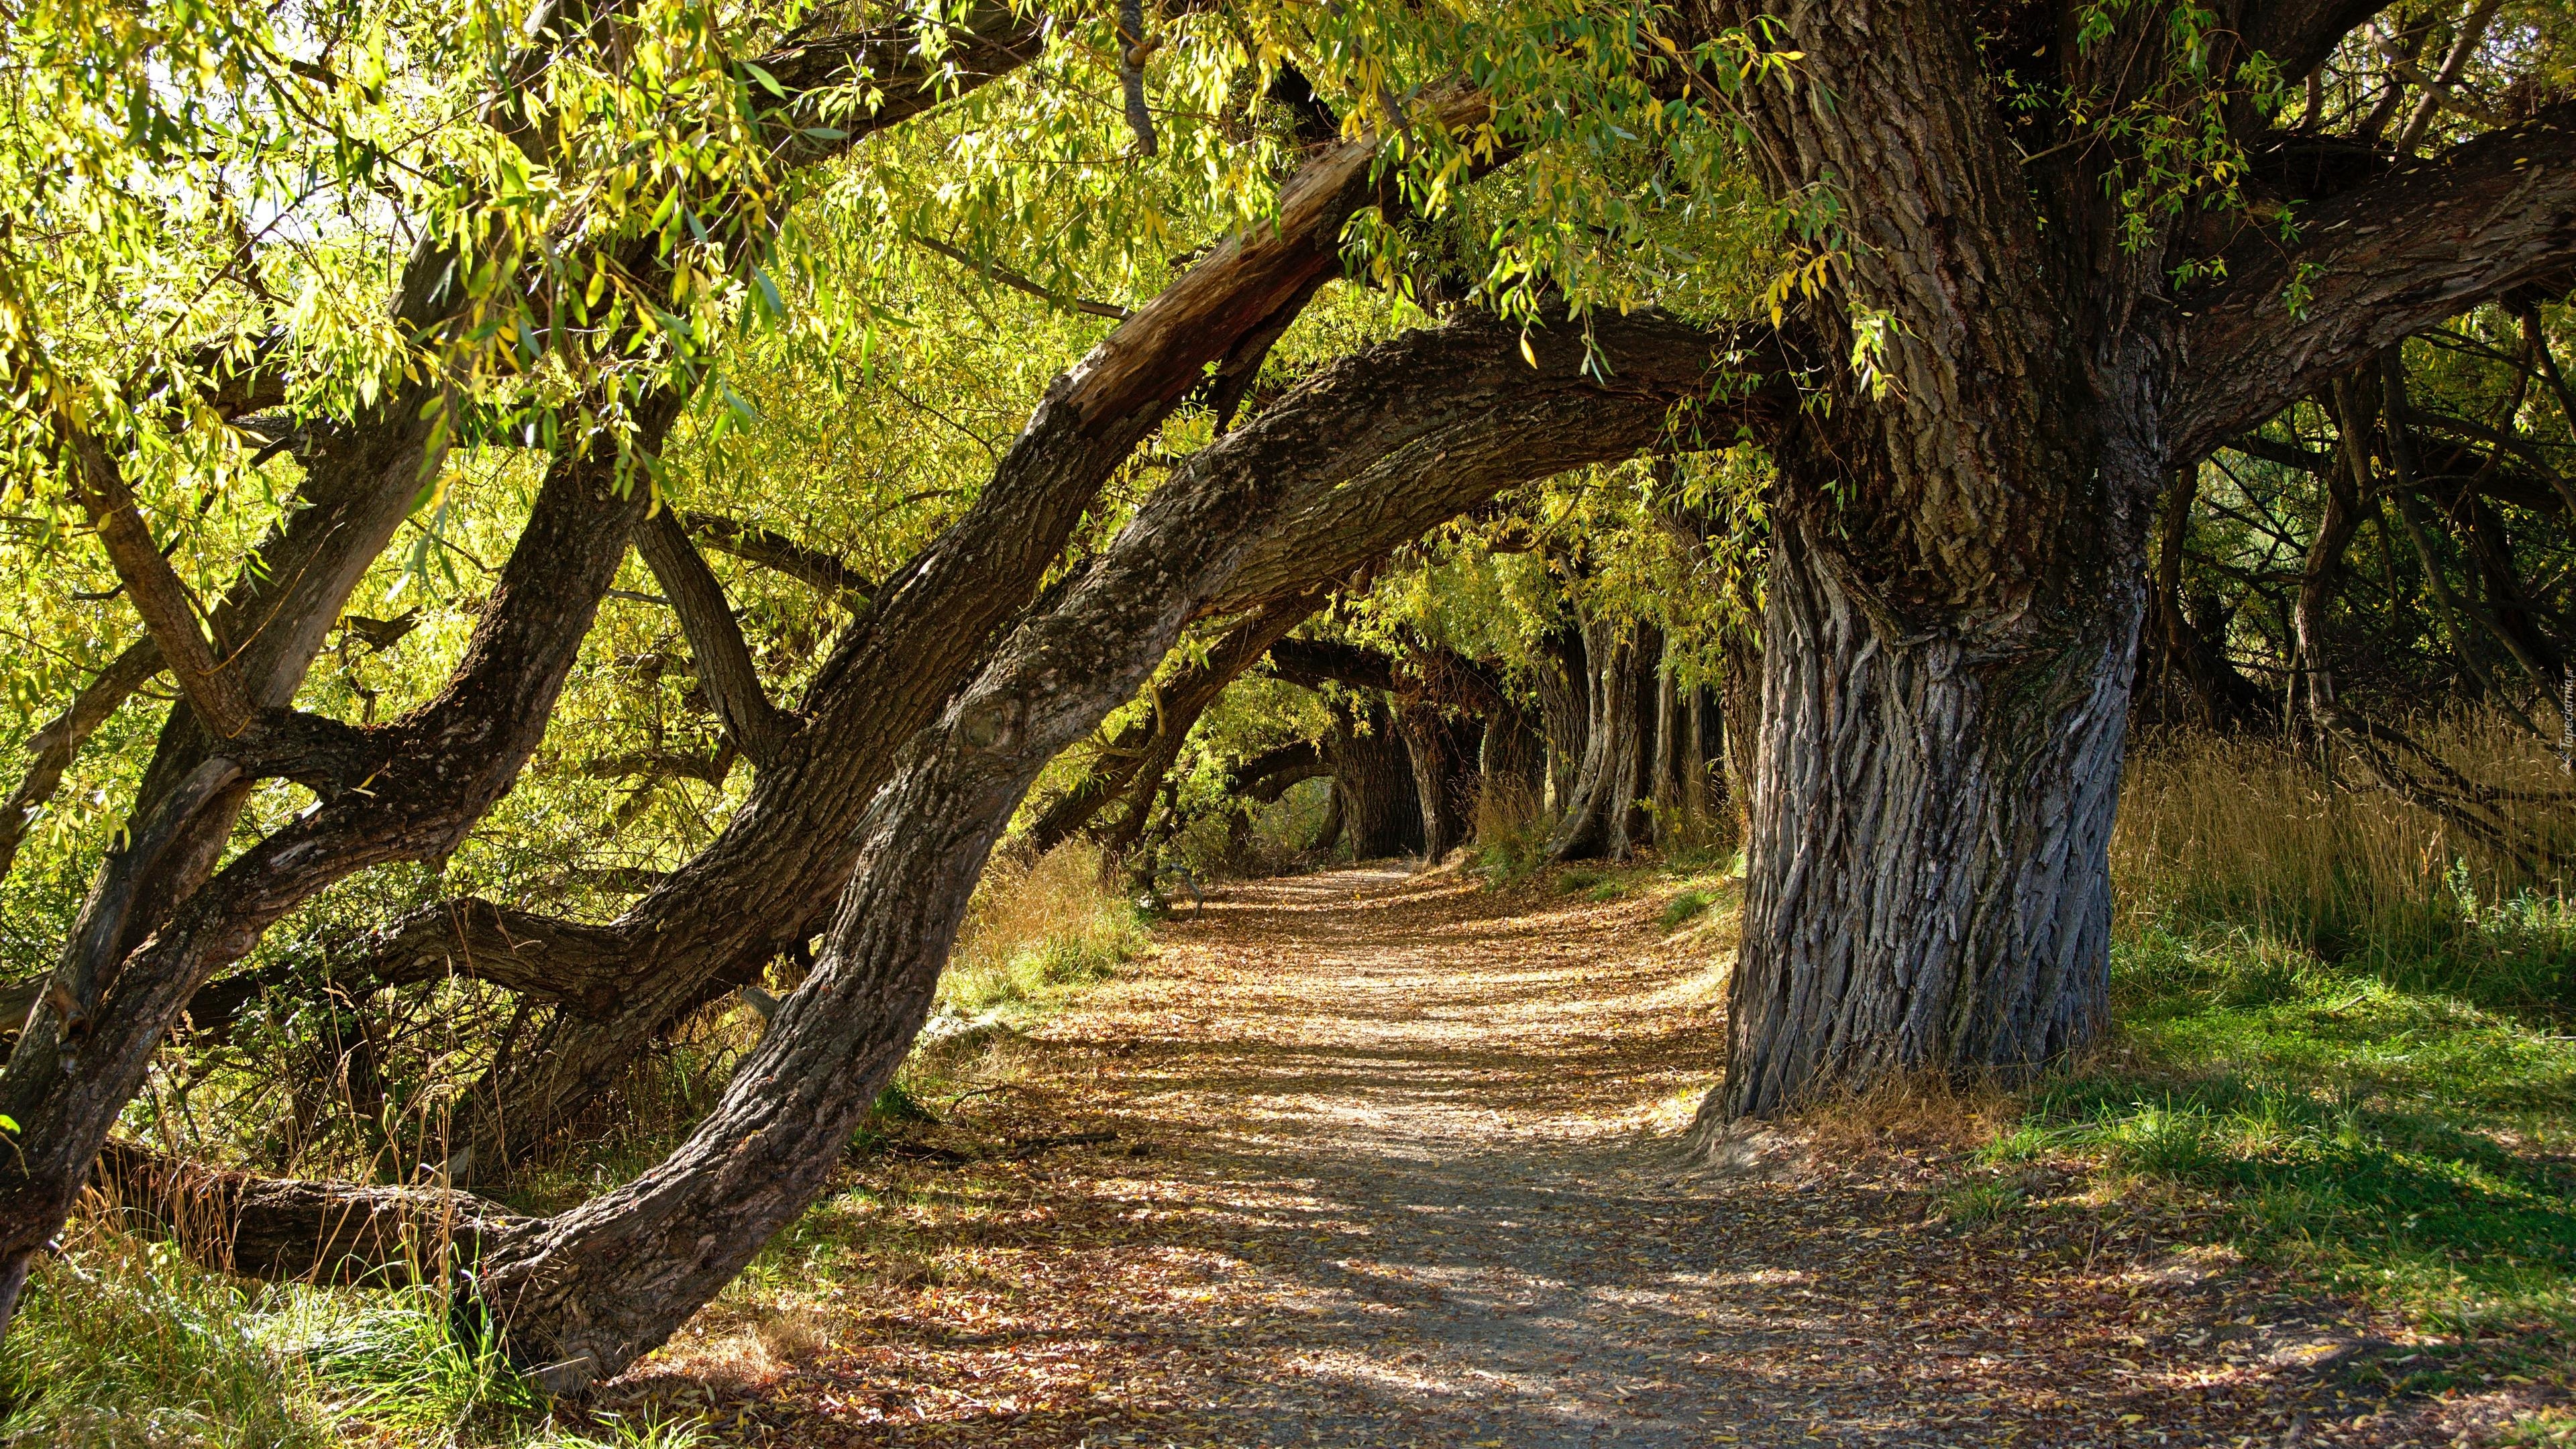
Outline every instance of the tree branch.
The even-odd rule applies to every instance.
[[[669,509],[659,509],[636,530],[635,543],[675,611],[696,662],[698,677],[717,715],[744,755],[762,769],[774,761],[779,744],[798,722],[774,706],[766,694],[739,623],[717,579],[690,542],[683,524]]]
[[[65,710],[40,728],[26,743],[31,759],[21,785],[0,807],[0,877],[6,876],[29,828],[52,797],[80,746],[133,692],[163,668],[158,646],[148,637],[128,647],[77,694]]]
[[[211,733],[226,740],[241,736],[251,725],[254,714],[237,672],[218,660],[198,625],[198,614],[185,586],[158,549],[123,480],[122,471],[96,437],[57,414],[56,433],[94,527],[146,629],[195,712]]]
[[[2241,242],[2227,257],[2228,282],[2187,303],[2181,334],[2183,391],[2168,409],[2171,460],[2188,464],[2374,353],[2467,308],[2576,265],[2576,103],[2561,102],[2526,124],[2484,135],[2335,199],[2301,221],[2299,245],[2285,250],[2268,234]],[[2305,304],[2292,308],[2294,284]]]
[[[2283,3],[2258,2],[2247,5],[2242,30],[2247,50],[2270,56],[2286,80],[2298,81],[2324,64],[2345,36],[2388,7],[2389,0],[2287,0]]]
[[[824,591],[844,596],[854,605],[864,605],[877,585],[828,552],[803,546],[781,534],[712,513],[690,511],[679,515],[688,532],[712,549],[770,569]]]
[[[111,1139],[101,1150],[95,1185],[117,1225],[130,1232],[175,1241],[192,1260],[217,1271],[273,1281],[385,1284],[442,1281],[454,1266],[475,1260],[485,1240],[534,1221],[470,1193],[432,1186],[400,1187],[265,1178],[161,1154],[128,1142]]]
[[[980,260],[958,248],[918,234],[906,233],[906,238],[917,245],[960,264],[987,278],[1059,307],[1083,314],[1119,321],[1131,315],[1128,309],[1055,292],[1021,273],[987,259]]]

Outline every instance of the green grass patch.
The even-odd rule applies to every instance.
[[[2422,1328],[2522,1364],[2561,1360],[2576,1338],[2576,1043],[2552,1026],[2424,985],[2421,972],[2362,972],[2254,932],[2216,927],[2184,932],[2161,925],[2127,931],[2114,950],[2118,1049],[2031,1092],[2023,1122],[1986,1151],[1991,1161],[2082,1158],[2111,1186],[2162,1182],[2198,1192],[2217,1207],[2232,1245],[2252,1258],[2402,1312]]]
[[[1696,920],[1726,897],[1719,889],[1702,886],[1685,888],[1667,902],[1660,915],[1660,923],[1667,932],[1678,930]]]
[[[320,1449],[352,1442],[387,1443],[409,1449],[683,1449],[701,1440],[694,1425],[608,1423],[578,1434],[550,1424],[542,1396],[489,1346],[453,1331],[443,1296],[429,1290],[371,1293],[248,1283],[198,1269],[172,1247],[91,1227],[77,1229],[69,1250],[38,1265],[0,1358],[0,1446],[79,1445],[84,1449]]]

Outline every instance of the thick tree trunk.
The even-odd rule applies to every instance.
[[[1398,719],[1422,827],[1422,854],[1426,865],[1436,866],[1469,838],[1472,823],[1468,813],[1473,791],[1473,777],[1462,731],[1436,708],[1419,701],[1401,706]]]
[[[1744,945],[1731,987],[1733,1056],[1705,1120],[1777,1111],[1910,1068],[2017,1071],[2083,1044],[2101,1023],[2107,971],[2107,849],[2142,613],[2147,519],[2168,478],[2378,349],[2557,266],[2576,248],[2576,107],[2560,102],[2421,164],[2303,200],[2299,240],[2122,200],[2151,159],[2098,118],[2167,102],[2182,76],[2237,75],[2258,49],[2301,78],[2372,12],[2365,4],[2222,5],[2215,26],[2191,39],[2145,8],[2114,15],[2032,9],[2003,46],[1970,9],[1934,0],[1865,0],[1777,9],[1747,0],[1693,0],[1676,18],[1693,43],[1759,35],[1796,61],[1728,102],[1778,196],[1831,189],[1853,243],[1832,253],[1830,297],[1812,314],[1823,351],[1870,364],[1819,368],[1825,398],[1769,440],[1778,468]],[[2034,86],[2092,98],[2085,113],[2004,102]],[[2249,146],[2266,141],[2258,107],[2234,105],[2223,120]]]
[[[1731,984],[1729,1080],[1703,1120],[1778,1113],[1826,1090],[1862,1087],[1904,1070],[2025,1069],[2089,1042],[2106,1019],[2110,910],[2108,859],[2143,590],[2135,569],[2110,571],[2092,613],[2058,650],[2029,657],[1980,661],[1949,640],[1892,635],[1797,524],[1778,530],[1770,570],[1761,766],[1755,796],[1743,950]]]
[[[1606,619],[1584,625],[1584,652],[1589,665],[1587,735],[1581,771],[1549,852],[1553,860],[1624,860],[1648,843],[1652,827],[1649,809],[1656,692],[1655,672],[1662,650],[1661,634],[1649,625]]]
[[[1546,758],[1542,807],[1560,817],[1572,806],[1590,733],[1589,691],[1590,671],[1579,626],[1555,630],[1540,641],[1539,691]]]
[[[1424,830],[1409,756],[1390,711],[1374,705],[1357,720],[1338,723],[1328,751],[1334,769],[1334,784],[1353,860],[1361,861],[1416,854],[1423,848]]]

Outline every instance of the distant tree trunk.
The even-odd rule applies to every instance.
[[[1398,720],[1422,823],[1424,862],[1435,866],[1469,837],[1471,823],[1467,811],[1473,788],[1469,756],[1464,747],[1463,731],[1437,708],[1418,700],[1400,707]]]
[[[1390,711],[1373,704],[1359,719],[1338,723],[1329,751],[1353,860],[1371,860],[1418,853],[1424,845],[1424,825],[1408,752]]]
[[[1327,786],[1325,814],[1306,850],[1310,852],[1323,853],[1332,851],[1339,843],[1345,831],[1347,817],[1342,792],[1335,786]]]
[[[1684,736],[1689,712],[1687,694],[1676,679],[1669,639],[1656,673],[1646,798],[1652,802],[1652,839],[1659,850],[1669,852],[1694,842],[1698,828],[1697,819],[1687,803],[1686,768],[1692,752],[1686,747]]]
[[[1540,641],[1539,691],[1546,760],[1541,805],[1548,811],[1561,813],[1570,807],[1581,776],[1583,757],[1589,734],[1589,690],[1590,672],[1579,626],[1553,631]]]
[[[2208,621],[2192,619],[2183,596],[2185,544],[2191,511],[2198,496],[2199,468],[2180,469],[2160,505],[2151,570],[2149,615],[2141,639],[2137,723],[2149,727],[2168,725],[2231,730],[2270,721],[2274,712],[2268,695],[2234,667],[2216,640],[2203,629]]]
[[[1761,720],[1763,677],[1762,653],[1757,639],[1730,636],[1725,646],[1724,673],[1716,691],[1718,719],[1716,724],[1725,807],[1733,818],[1734,832],[1740,841],[1752,811],[1762,737]]]
[[[1516,788],[1527,791],[1534,804],[1543,792],[1546,767],[1546,742],[1523,711],[1517,710],[1482,721],[1477,756],[1477,772],[1480,788]]]
[[[1584,625],[1584,652],[1590,667],[1587,716],[1589,724],[1581,772],[1551,848],[1551,858],[1561,861],[1588,859],[1624,860],[1649,841],[1652,819],[1642,803],[1649,798],[1655,706],[1655,670],[1662,648],[1661,634],[1650,626],[1604,619]]]

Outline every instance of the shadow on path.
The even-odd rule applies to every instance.
[[[746,1440],[803,1443],[1570,1446],[2279,1444],[2401,1442],[2313,1371],[2345,1338],[2226,1285],[2160,1245],[2032,1244],[1956,1235],[1925,1217],[1930,1165],[1895,1152],[1865,1169],[1777,1180],[1685,1173],[1677,1134],[1721,1065],[1720,985],[1707,941],[1665,937],[1652,900],[1603,904],[1548,894],[1490,895],[1450,877],[1364,869],[1230,888],[1159,930],[1154,956],[1045,1024],[976,1130],[1005,1140],[1093,1130],[1116,1140],[949,1175],[892,1168],[824,1208],[800,1235],[829,1243],[841,1213],[871,1286],[844,1301],[817,1289],[831,1346],[746,1387],[787,1407],[740,1423]]]

